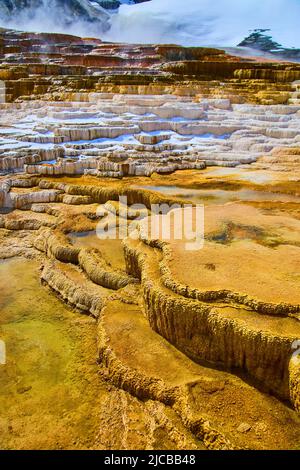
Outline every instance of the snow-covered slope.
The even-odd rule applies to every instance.
[[[0,26],[29,30],[49,32],[66,32],[81,35],[90,35],[101,36],[109,27],[111,13],[115,12],[122,4],[133,5],[150,0],[0,0]]]
[[[87,24],[91,25],[91,31],[94,33],[102,33],[108,29],[110,16],[108,12],[99,5],[88,0],[0,0],[0,25],[18,28],[28,30],[54,32],[71,32],[79,34],[84,34],[88,29]]]

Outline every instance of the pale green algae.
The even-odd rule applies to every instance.
[[[107,393],[97,374],[95,320],[72,311],[50,292],[40,284],[37,262],[19,259],[0,262],[0,339],[5,340],[7,352],[7,365],[0,365],[0,449],[51,449],[94,448],[99,425],[97,417],[101,406],[101,398]]]

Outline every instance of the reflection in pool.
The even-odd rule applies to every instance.
[[[0,339],[6,343],[6,365],[0,365],[0,409],[6,413],[0,413],[0,449],[81,449],[93,447],[98,428],[96,408],[100,409],[104,391],[97,374],[95,328],[94,320],[71,310],[39,283],[38,263],[21,259],[0,262]]]

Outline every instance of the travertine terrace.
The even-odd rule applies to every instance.
[[[298,449],[300,432],[300,367],[297,354],[300,338],[299,256],[300,66],[293,63],[234,57],[220,50],[167,46],[111,44],[64,35],[25,33],[3,30],[0,36],[2,95],[0,122],[0,250],[3,298],[0,337],[6,340],[14,359],[9,358],[1,381],[3,393],[0,399],[9,403],[10,413],[0,420],[0,445],[4,448],[183,449]],[[192,217],[197,203],[205,204],[204,246],[200,251],[185,251],[186,241],[150,236],[148,221],[166,218],[153,213],[153,204],[167,204],[184,217],[186,203],[193,205]],[[130,224],[136,237],[99,240],[95,229],[108,229],[114,216],[119,230]],[[18,365],[18,358],[27,358],[33,369]],[[10,325],[15,325],[22,346],[18,346]],[[52,368],[58,369],[59,383],[53,379]],[[42,422],[47,426],[48,434],[39,431]],[[26,305],[32,292],[32,312]]]

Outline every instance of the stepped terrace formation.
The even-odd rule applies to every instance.
[[[23,33],[2,29],[0,39],[2,94],[0,125],[0,269],[1,300],[0,337],[7,345],[7,363],[0,366],[0,403],[9,410],[0,420],[0,447],[6,449],[189,449],[194,450],[299,449],[300,427],[300,322],[299,274],[300,270],[300,218],[299,167],[300,71],[299,64],[230,56],[221,50],[150,45],[113,44],[65,35]],[[186,249],[195,239],[175,236],[175,220],[196,222],[198,204],[204,205],[204,229],[198,251]],[[166,238],[162,229],[166,221],[170,224],[171,236]]]

